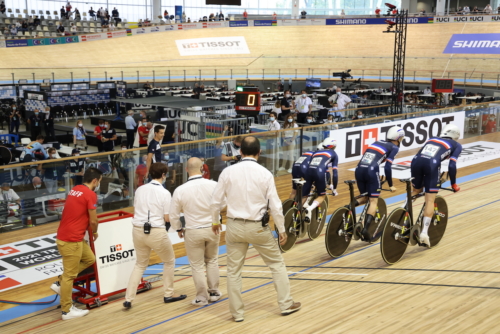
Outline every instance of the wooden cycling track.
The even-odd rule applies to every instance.
[[[500,266],[497,260],[500,253],[495,246],[500,240],[493,229],[500,206],[500,195],[491,189],[500,185],[500,175],[496,173],[461,183],[462,191],[457,194],[442,192],[448,202],[450,219],[445,236],[439,246],[431,250],[410,246],[401,262],[389,267],[381,259],[379,243],[371,245],[354,240],[345,256],[335,260],[331,259],[325,249],[323,236],[312,242],[303,241],[283,256],[290,273],[293,298],[303,304],[302,311],[287,317],[280,316],[269,270],[252,247],[249,251],[244,272],[243,286],[246,314],[244,323],[234,323],[229,313],[226,291],[226,254],[220,254],[221,290],[224,294],[222,301],[199,309],[189,303],[195,296],[189,266],[183,265],[176,270],[176,291],[189,295],[187,300],[172,304],[163,304],[162,299],[161,281],[153,283],[154,289],[139,295],[130,311],[122,311],[123,296],[119,295],[107,305],[93,310],[85,318],[64,322],[60,320],[60,310],[52,307],[31,315],[0,324],[2,333],[30,332],[35,333],[58,333],[79,332],[90,329],[105,333],[127,333],[142,330],[149,333],[163,333],[167,331],[208,333],[245,332],[277,333],[286,330],[308,333],[341,333],[376,332],[391,333],[403,330],[411,332],[473,332],[477,333],[496,332],[500,307]],[[12,299],[20,301],[30,301],[51,295],[51,279],[0,294],[0,299]],[[51,224],[26,231],[12,232],[2,236],[3,244],[55,232],[57,224]],[[500,159],[458,169],[460,177],[498,167]],[[339,206],[348,203],[347,187],[341,182],[339,188],[340,196],[330,199],[330,213]],[[290,176],[279,176],[277,181],[280,197],[286,199],[290,184]],[[340,181],[353,178],[353,172],[347,170],[356,164],[347,162],[340,167]],[[460,141],[464,143],[482,140],[500,142],[500,134],[490,134]],[[398,190],[395,194],[403,193],[404,185],[395,180]],[[397,202],[387,206],[389,211],[403,203]],[[415,151],[401,152],[400,157],[412,155]],[[151,263],[160,262],[154,255]],[[421,205],[421,199],[414,204]],[[1,309],[9,308],[3,304]]]

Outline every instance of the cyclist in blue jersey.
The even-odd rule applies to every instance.
[[[304,185],[302,193],[305,201],[311,190],[313,182],[318,196],[309,207],[307,201],[304,205],[307,211],[305,216],[310,221],[313,210],[319,206],[323,202],[326,195],[327,186],[329,186],[335,196],[338,195],[336,189],[338,181],[338,157],[335,151],[334,151],[337,145],[337,142],[334,138],[330,137],[324,140],[321,145],[323,148],[313,153],[305,177],[306,182]]]
[[[369,205],[365,217],[363,229],[361,233],[364,241],[370,241],[371,239],[368,230],[371,223],[374,219],[378,203],[378,199],[381,189],[379,170],[379,165],[385,162],[384,172],[391,192],[396,190],[392,182],[392,163],[399,151],[399,147],[405,136],[405,131],[398,126],[393,126],[388,131],[386,137],[386,141],[376,141],[367,148],[356,168],[355,173],[355,178],[360,194],[367,193],[367,195],[358,201],[357,205],[366,203],[369,199]]]
[[[314,153],[313,151],[306,151],[295,162],[293,165],[292,169],[292,191],[289,198],[294,200],[296,193],[297,185],[293,180],[296,179],[300,179],[304,178],[305,180],[305,175],[307,171],[309,164]]]
[[[425,206],[422,230],[420,236],[421,243],[431,247],[428,234],[428,230],[434,211],[434,202],[441,185],[440,174],[441,162],[447,159],[450,159],[448,172],[452,188],[455,193],[461,189],[456,183],[456,179],[457,171],[456,162],[462,150],[461,144],[455,141],[460,138],[460,130],[456,125],[448,124],[443,129],[439,137],[434,137],[428,140],[422,148],[413,159],[411,163],[411,172],[413,189],[413,195],[420,194],[425,187]]]

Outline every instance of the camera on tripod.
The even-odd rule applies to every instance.
[[[342,84],[344,84],[346,79],[351,79],[353,78],[351,74],[350,75],[351,69],[349,69],[343,72],[333,72],[332,75],[334,77],[340,77],[342,82]]]

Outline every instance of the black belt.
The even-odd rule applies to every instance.
[[[235,218],[227,217],[230,219],[243,221],[256,222],[260,222],[263,220],[253,220],[249,219]]]

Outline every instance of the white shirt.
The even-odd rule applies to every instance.
[[[141,227],[148,221],[148,211],[149,213],[149,221],[152,227],[165,227],[164,215],[169,214],[171,199],[171,193],[158,182],[154,180],[138,188],[135,193],[134,206],[134,212],[133,225]]]
[[[288,138],[296,137],[298,135],[298,131],[292,131],[291,129],[292,127],[286,128],[286,130],[288,130],[283,132],[283,136],[285,139]],[[294,129],[299,127],[298,124],[295,123],[293,126]],[[283,128],[284,130],[285,128],[285,127]]]
[[[211,206],[212,220],[217,221],[218,214],[225,205],[227,199],[227,217],[252,220],[261,220],[267,208],[269,200],[269,208],[275,224],[281,234],[285,231],[281,200],[278,196],[273,175],[269,170],[257,163],[255,159],[248,158],[244,158],[240,163],[226,168],[221,173],[212,198]]]
[[[268,129],[270,131],[280,130],[281,128],[281,127],[278,121],[277,120],[273,120],[275,121],[270,122],[268,126],[269,126]]]
[[[281,108],[282,107],[278,108],[274,106],[273,105],[272,111],[278,114],[278,115],[282,112]]]
[[[299,97],[295,99],[296,107],[296,108],[299,112],[300,113],[308,113],[309,111],[309,105],[312,105],[312,100],[308,97],[303,98],[301,95],[300,97]]]
[[[17,194],[13,189],[8,189],[10,190],[6,191],[1,190],[0,199],[0,201],[6,200],[7,201],[16,201],[20,199],[20,198]]]
[[[218,223],[219,219],[213,221],[210,209],[211,199],[218,182],[205,179],[200,175],[196,175],[189,178],[187,182],[177,188],[173,193],[169,216],[171,225],[174,230],[180,230],[182,226],[180,219],[180,213],[183,211],[186,223],[185,228],[190,229],[206,228],[211,227],[212,223]]]
[[[430,89],[426,89],[422,92],[424,92],[424,94],[428,95],[432,94],[431,90]]]
[[[76,32],[77,30],[76,26],[72,25],[74,26],[71,26],[70,31],[72,32]]]
[[[346,104],[352,101],[348,96],[341,93],[340,95],[336,94],[337,95],[333,95],[327,100],[335,104],[336,103],[337,105],[336,110],[346,109],[345,108]]]

